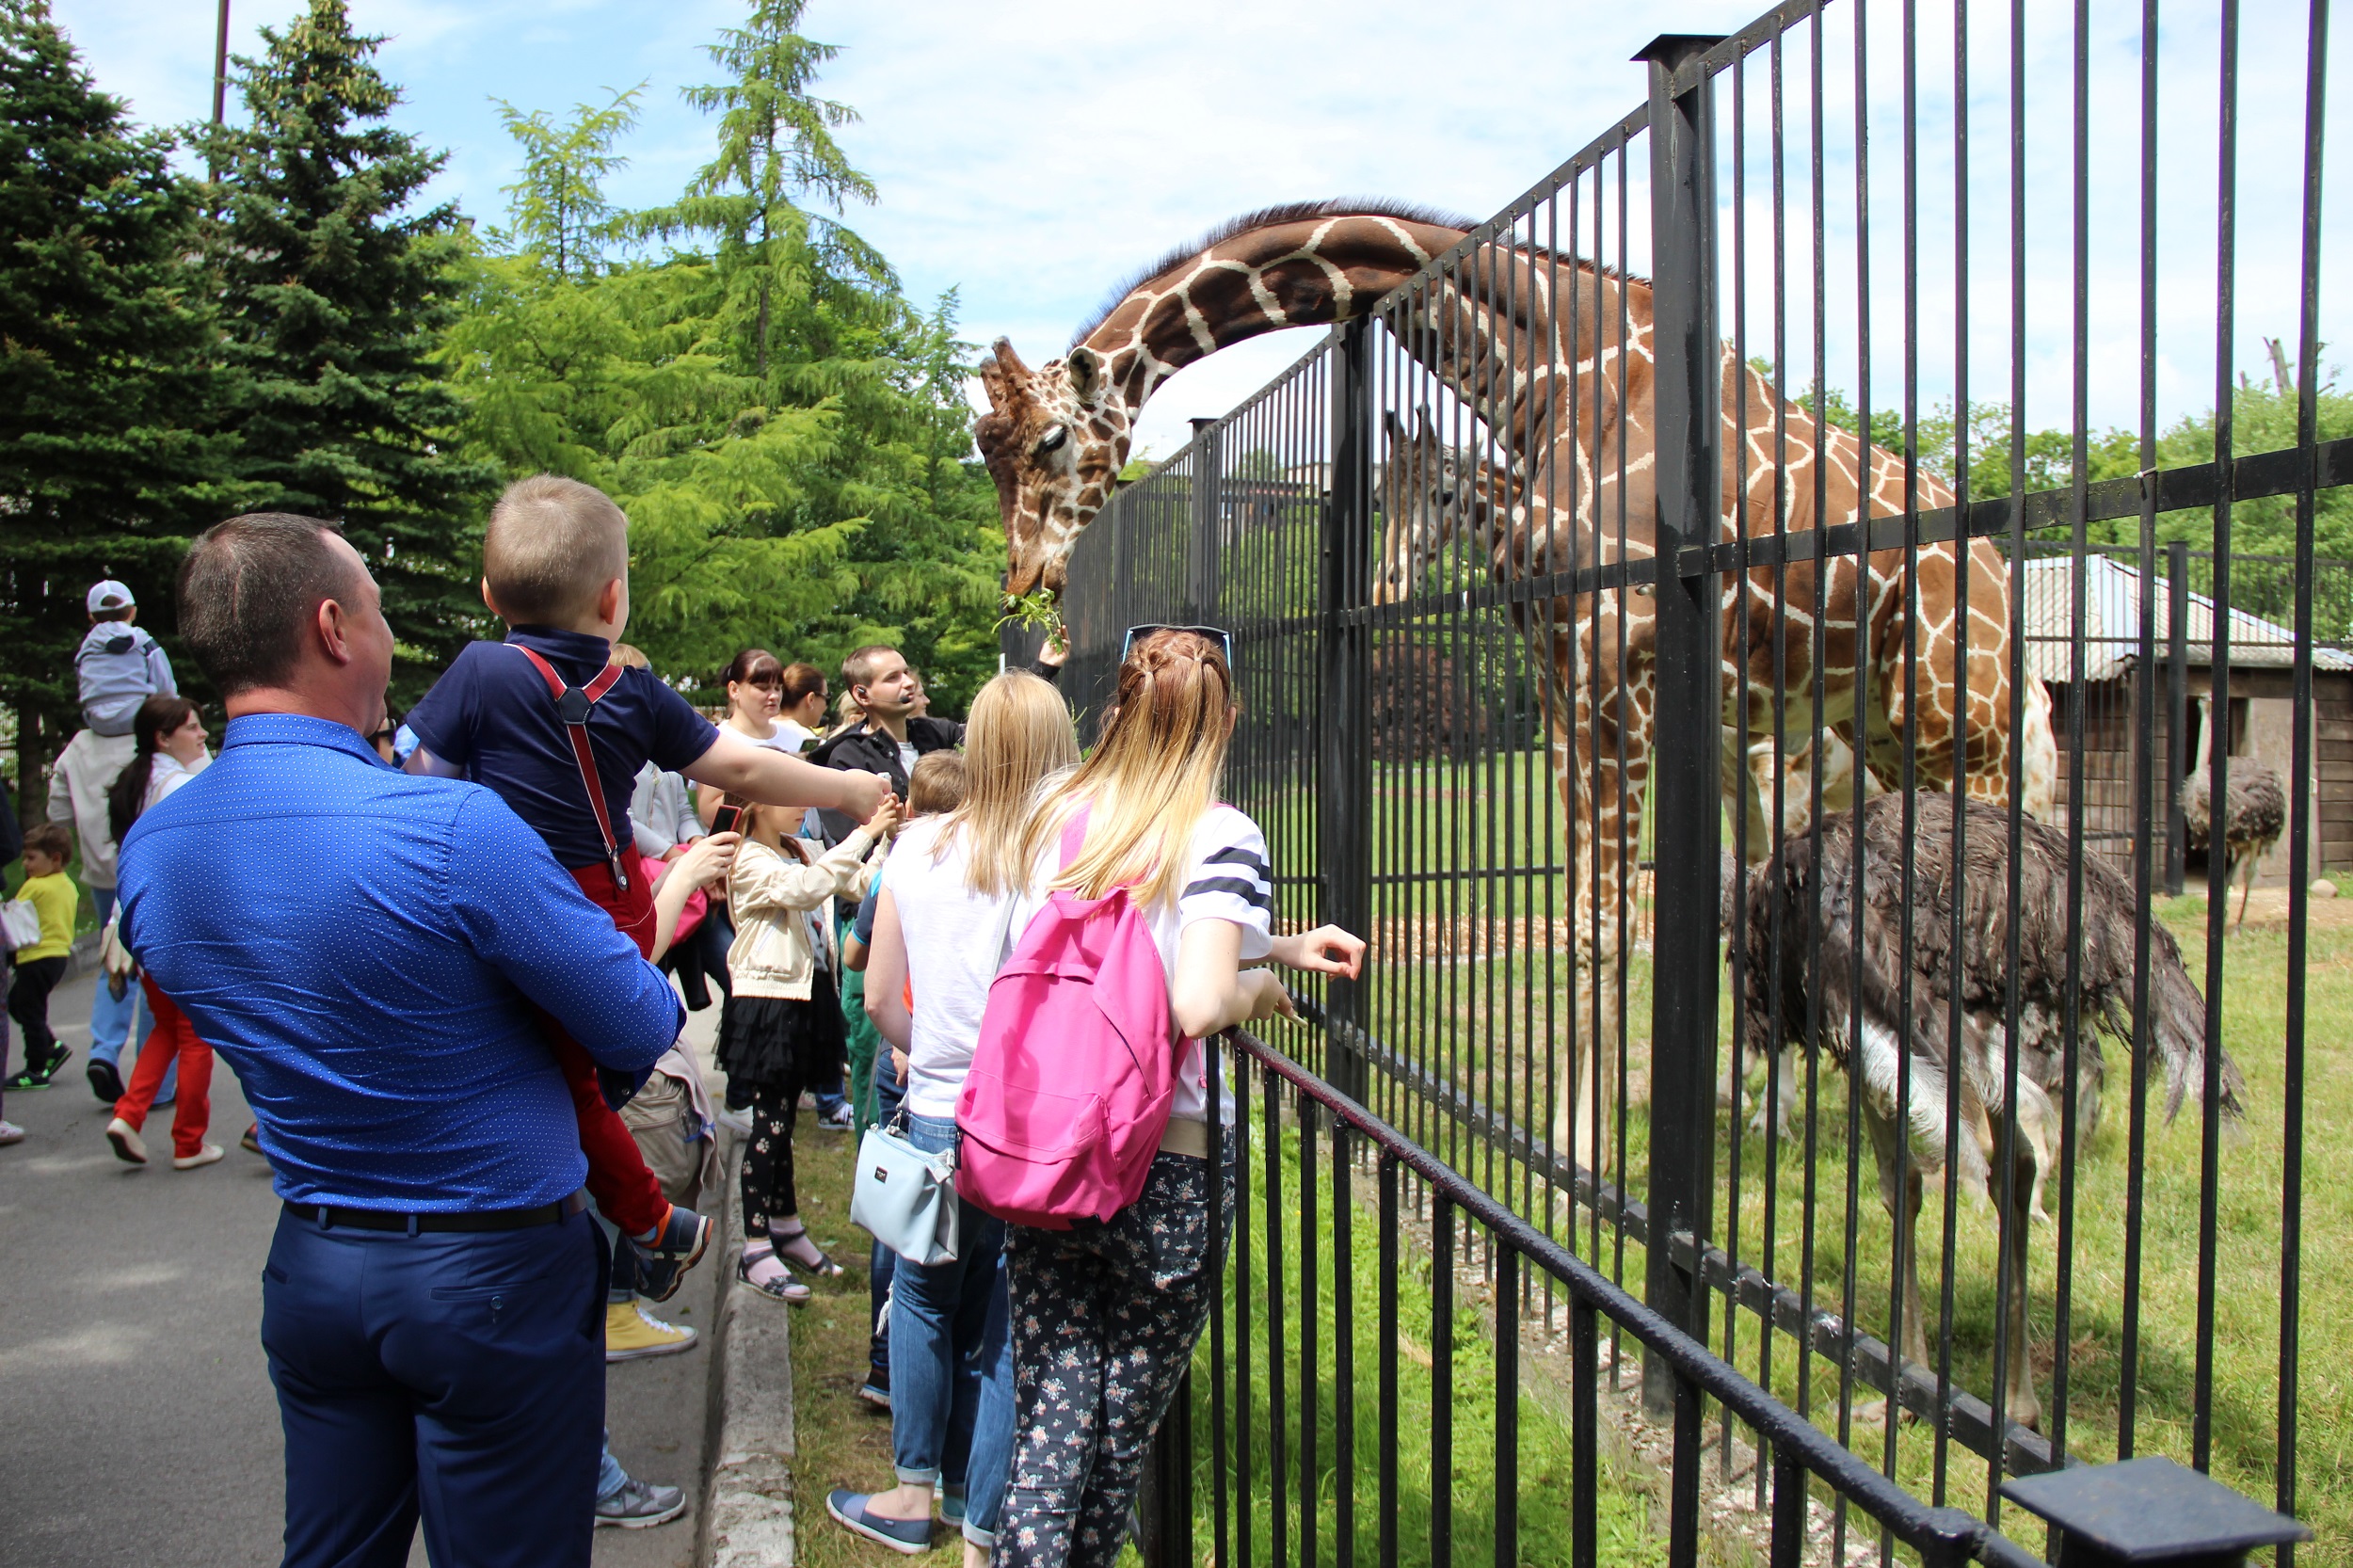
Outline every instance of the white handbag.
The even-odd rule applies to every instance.
[[[866,1229],[884,1246],[913,1264],[931,1265],[957,1258],[959,1208],[954,1184],[955,1160],[951,1152],[927,1153],[915,1147],[904,1135],[904,1113],[889,1126],[869,1128],[861,1141],[850,1211],[851,1221]]]
[[[12,952],[38,944],[40,939],[40,921],[38,910],[30,902],[19,899],[0,903],[0,939],[5,939],[8,950]]]

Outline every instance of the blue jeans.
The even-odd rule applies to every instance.
[[[928,1267],[898,1258],[892,1288],[890,1352],[894,1467],[900,1482],[938,1483],[967,1491],[968,1509],[974,1483],[1000,1488],[1011,1464],[1011,1421],[1004,1422],[1003,1445],[993,1448],[984,1443],[981,1419],[983,1369],[1002,1356],[1006,1335],[1006,1314],[990,1308],[1004,1293],[1000,1257],[1005,1229],[1002,1222],[968,1207],[962,1213],[958,1258]],[[953,1147],[954,1121],[909,1114],[906,1118],[908,1139],[918,1149],[935,1153]]]
[[[128,985],[121,999],[113,998],[102,975],[95,986],[90,1016],[90,1060],[117,1065],[136,1024],[136,1048],[143,1050],[154,1021],[143,1003],[141,987],[135,982]],[[118,899],[116,888],[88,888],[101,929],[111,916]],[[156,1104],[176,1098],[177,1064],[175,1060],[157,1093]]]
[[[263,1284],[262,1336],[285,1429],[285,1568],[403,1568],[421,1517],[430,1560],[476,1568],[587,1568],[600,1450],[585,1435],[600,1427],[604,1394],[602,1249],[586,1216],[512,1231],[402,1233],[329,1227],[284,1214],[279,1222]]]
[[[611,1453],[608,1428],[603,1431],[599,1472],[595,1491],[595,1501],[601,1503],[615,1496],[628,1484],[631,1478]]]

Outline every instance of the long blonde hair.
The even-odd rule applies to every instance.
[[[934,853],[942,856],[968,832],[971,849],[966,878],[971,890],[993,899],[1021,888],[1033,860],[1025,856],[1028,826],[1041,782],[1078,762],[1079,751],[1073,721],[1060,694],[1050,683],[1026,671],[1007,671],[984,683],[971,704],[965,736],[966,798],[945,819]]]
[[[1179,891],[1193,832],[1217,799],[1232,724],[1237,712],[1230,669],[1219,644],[1195,632],[1165,630],[1139,639],[1119,669],[1113,704],[1098,744],[1075,773],[1055,789],[1031,822],[1024,844],[1025,863],[1034,865],[1079,808],[1090,809],[1085,846],[1079,857],[1052,877],[1047,886],[1098,898],[1119,884],[1133,884],[1139,903],[1170,903]]]

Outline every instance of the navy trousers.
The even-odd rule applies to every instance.
[[[285,1443],[285,1568],[403,1568],[422,1513],[426,1552],[435,1568],[532,1568],[588,1564],[603,1412],[605,1275],[599,1236],[584,1212],[556,1224],[504,1232],[416,1234],[330,1228],[281,1214],[265,1272],[262,1337],[280,1399]]]

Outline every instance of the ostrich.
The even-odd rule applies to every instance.
[[[1990,803],[1966,802],[1964,863],[1954,872],[1952,796],[1922,792],[1913,795],[1911,947],[1902,947],[1904,795],[1881,796],[1861,808],[1865,877],[1858,909],[1854,871],[1856,812],[1826,816],[1817,830],[1794,838],[1745,878],[1745,1049],[1754,1057],[1814,1037],[1855,1080],[1879,1165],[1881,1202],[1907,1237],[1902,1354],[1926,1364],[1915,1237],[1924,1171],[1947,1168],[1983,1191],[1999,1152],[2011,1063],[2003,1030],[2011,921],[2016,920],[2018,1011],[2009,1247],[2010,1251],[2009,1408],[2022,1424],[2039,1426],[2040,1409],[2025,1348],[2026,1222],[2042,1214],[2041,1185],[2061,1156],[2062,995],[2068,967],[2067,838],[2031,820],[2019,823],[2022,897],[2013,917],[2008,901],[2010,818]],[[2203,1004],[2166,928],[2151,924],[2150,1016],[2134,1019],[2134,898],[2119,874],[2095,856],[2084,859],[2078,975],[2081,1035],[2077,1087],[2079,1111],[2089,1111],[2102,1069],[2095,1030],[2152,1054],[2168,1084],[2168,1118],[2204,1074]],[[1961,1003],[1958,1140],[1947,1141],[1949,1006],[1957,985]],[[2236,1114],[2244,1081],[2226,1055],[2220,1063],[2220,1110]],[[1819,898],[1818,965],[1808,965],[1807,920]],[[1908,1135],[1916,1159],[1898,1189],[1899,1138]],[[1912,1016],[1903,1017],[1901,980],[1910,962]],[[1951,947],[1955,894],[1959,893],[1962,947]],[[1909,1103],[1897,1103],[1905,1055],[1909,1056]],[[1769,935],[1777,914],[1783,933],[1777,967]],[[1846,1035],[1860,1000],[1860,1044]]]
[[[2282,832],[2287,804],[2278,773],[2269,767],[2249,759],[2231,760],[2222,838],[2226,861],[2225,886],[2244,869],[2245,876],[2236,929],[2243,929],[2249,900],[2261,860],[2273,849]],[[2187,850],[2208,854],[2212,837],[2209,775],[2201,767],[2185,781],[2181,795]]]

